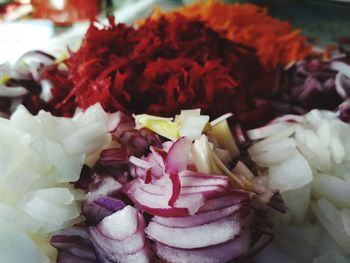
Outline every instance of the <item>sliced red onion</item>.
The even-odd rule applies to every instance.
[[[179,139],[171,146],[171,147],[168,152],[165,164],[165,167],[166,171],[170,174],[178,173],[186,169],[192,145],[192,141],[188,138],[187,137],[183,137]]]
[[[145,238],[143,230],[144,226],[139,225],[138,230],[131,235],[121,240],[112,238],[110,237],[106,237],[100,230],[103,226],[90,227],[89,229],[92,241],[96,248],[99,252],[105,254],[110,259],[117,261],[117,257],[123,254],[133,254],[144,248]],[[108,256],[108,255],[112,254],[114,256]],[[119,226],[117,223],[115,227]]]
[[[93,263],[97,262],[97,259],[93,245],[90,241],[90,237],[87,228],[79,227],[72,227],[54,233],[50,241],[51,245],[58,249],[57,262],[65,263],[76,262],[89,263]]]
[[[100,206],[105,208],[113,213],[122,209],[126,205],[120,200],[115,198],[102,196],[100,197],[98,197],[95,201],[94,199],[94,203]]]
[[[216,191],[211,191],[209,192],[202,192],[198,193],[184,194],[180,195],[176,202],[175,201],[174,207],[179,208],[187,208],[188,210],[188,214],[191,215],[195,214],[204,203],[206,199],[208,199],[216,196],[222,194]]]
[[[90,225],[96,225],[106,217],[121,209],[125,207],[125,206],[124,202],[118,199],[110,197],[102,196],[98,197],[98,198],[91,202],[85,202],[83,206],[83,213],[86,218],[86,222]]]
[[[57,257],[56,262],[59,263],[95,263],[99,262],[95,259],[91,260],[82,258],[73,254],[70,253],[66,251],[59,251]]]
[[[17,61],[13,67],[13,71],[11,73],[11,77],[15,79],[29,80],[32,79],[39,82],[40,76],[40,72],[43,67],[51,65],[55,63],[55,58],[51,55],[44,52],[37,50],[33,50],[35,51],[30,51],[22,55]]]
[[[196,249],[182,249],[170,247],[158,242],[154,243],[155,250],[158,256],[163,259],[167,262],[172,263],[176,263],[180,262],[185,263],[224,263],[229,261],[235,258],[240,257],[245,255],[249,252],[250,242],[250,232],[246,230],[240,233],[238,237],[227,242],[223,244],[204,248]]]
[[[108,261],[125,263],[130,262],[150,262],[152,256],[144,233],[145,223],[143,217],[138,213],[136,209],[130,206],[128,206],[104,219],[95,227],[91,227],[89,228],[91,240],[99,254],[99,259],[103,258]]]
[[[171,147],[168,152],[165,163],[165,168],[166,172],[170,174],[170,178],[172,182],[173,189],[172,190],[172,194],[169,200],[169,204],[172,206],[174,205],[179,197],[181,190],[181,185],[178,173],[181,171],[186,169],[192,145],[192,140],[186,137],[182,137],[175,142]]]
[[[137,167],[138,167],[146,171],[152,168],[152,164],[149,162],[140,158],[138,158],[134,156],[130,156],[129,161],[129,162]]]
[[[195,186],[214,186],[214,185],[218,186],[227,187],[228,185],[229,180],[227,176],[215,175],[209,175],[187,170],[184,170],[179,173],[181,185],[182,187]]]
[[[137,130],[135,128],[135,122],[133,118],[121,112],[114,113],[114,119],[113,123],[115,128],[111,127],[112,134],[114,138],[115,138],[124,145],[129,148],[134,155],[140,156],[146,152],[152,144],[153,145],[160,148],[161,142],[156,134],[147,129],[143,129]]]
[[[192,227],[184,228],[178,228],[165,226],[155,222],[156,221],[151,221],[145,231],[151,240],[159,242],[168,246],[185,249],[191,249],[217,245],[228,241],[239,235],[241,228],[240,216],[234,215],[210,223]]]
[[[242,205],[240,204],[236,204],[231,206],[216,210],[209,211],[209,212],[198,213],[192,216],[172,218],[170,217],[168,218],[156,216],[152,218],[152,221],[165,226],[183,228],[192,227],[205,224],[219,220],[233,214],[237,212],[241,209]]]
[[[174,206],[177,201],[178,200],[182,190],[180,181],[178,173],[174,173],[170,174],[170,179],[172,183],[172,193],[168,202],[170,204],[168,205]]]
[[[134,203],[144,211],[152,215],[157,215],[166,217],[185,216],[189,214],[188,208],[183,208],[171,207],[168,203],[168,199],[162,195],[158,195],[147,192],[141,188],[139,180],[135,179],[130,182],[124,186],[123,191]]]
[[[99,165],[117,168],[119,168],[118,167],[127,165],[129,160],[129,150],[126,148],[111,148],[113,149],[108,149],[104,150],[100,153],[100,157],[98,161]]]
[[[211,186],[191,186],[181,187],[180,193],[181,197],[183,195],[199,193],[203,193],[204,196],[208,196],[210,192],[210,195],[216,195],[216,194],[220,195],[220,193],[224,193],[226,190],[226,188],[221,186],[213,185]]]
[[[74,184],[74,187],[77,188],[82,189],[86,191],[93,191],[98,185],[102,180],[103,177],[96,173],[96,172],[86,165],[84,165],[81,171],[78,181],[77,180]]]
[[[153,146],[150,147],[151,153],[146,158],[148,162],[152,164],[151,173],[151,178],[160,178],[164,175],[165,169],[165,162],[167,154],[164,150],[156,147],[151,147]]]
[[[227,195],[214,199],[213,199],[206,201],[204,205],[200,208],[198,212],[204,212],[216,210],[231,206],[236,204],[241,203],[245,205],[249,204],[251,201],[251,193],[239,190],[233,190],[235,191],[230,191]]]
[[[95,185],[94,189],[93,189],[87,193],[86,198],[89,200],[95,200],[97,197],[102,196],[111,196],[115,195],[120,191],[123,186],[116,180],[113,177],[109,176],[104,176],[106,177],[101,177],[100,181]]]

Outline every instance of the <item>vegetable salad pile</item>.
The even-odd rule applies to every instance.
[[[55,262],[63,263],[134,262],[216,262],[348,262],[350,258],[350,99],[350,54],[341,46],[335,52],[324,54],[315,52],[303,36],[288,23],[270,17],[265,9],[252,5],[228,5],[216,0],[179,8],[169,13],[157,10],[149,17],[131,26],[115,23],[111,16],[107,25],[92,21],[79,49],[62,61],[41,51],[32,51],[25,54],[13,65],[0,65],[0,262],[28,263]]]

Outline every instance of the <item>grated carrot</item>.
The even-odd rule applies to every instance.
[[[308,44],[305,37],[301,35],[301,31],[293,29],[290,23],[270,17],[266,8],[261,7],[251,4],[226,4],[216,0],[209,0],[211,1],[196,3],[188,6],[182,7],[166,15],[170,17],[174,16],[177,12],[189,18],[198,18],[206,22],[212,28],[223,36],[233,41],[254,47],[256,50],[261,62],[267,70],[272,70],[280,65],[285,66],[295,61],[301,60],[311,53],[311,45]],[[156,10],[152,15],[153,20],[160,17],[164,14],[160,10]]]

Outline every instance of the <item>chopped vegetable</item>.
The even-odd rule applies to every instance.
[[[54,117],[49,113],[41,111],[35,116],[31,115],[23,106],[18,107],[9,120],[0,118],[0,154],[2,161],[0,167],[0,187],[1,191],[0,202],[0,219],[1,237],[11,243],[0,245],[0,262],[48,262],[56,257],[48,245],[48,234],[54,231],[69,227],[84,220],[81,214],[80,201],[84,195],[82,191],[73,188],[70,183],[78,180],[81,169],[94,154],[101,152],[103,147],[111,140],[111,136],[108,132],[109,115],[96,105],[84,112],[76,115],[73,119]]]
[[[152,254],[148,242],[145,238],[144,227],[145,229],[145,223],[142,215],[138,213],[136,209],[130,206],[126,206],[126,207],[105,218],[95,227],[89,227],[89,230],[92,242],[101,257],[112,262],[119,262],[123,263],[134,262],[150,262],[152,258]]]
[[[251,4],[226,4],[217,0],[209,0],[204,3],[200,2],[177,9],[172,13],[166,15],[175,18],[179,14],[184,15],[189,18],[199,18],[204,21],[212,28],[223,36],[233,41],[241,43],[256,48],[260,60],[267,70],[276,69],[279,65],[286,66],[292,63],[303,59],[311,53],[311,46],[307,44],[306,39],[300,34],[300,30],[296,30],[287,22],[276,19],[269,16],[266,8],[261,7]],[[152,19],[157,19],[163,15],[159,10],[152,15]]]
[[[302,246],[308,246],[307,251],[299,252],[299,245],[292,245],[299,236],[302,227],[309,225],[314,226],[321,224],[337,244],[349,254],[350,240],[349,232],[347,232],[350,203],[349,195],[350,187],[349,166],[350,154],[349,150],[350,142],[349,132],[350,126],[337,118],[337,114],[330,111],[313,110],[302,116],[285,116],[276,119],[264,127],[248,131],[250,138],[254,140],[252,146],[248,150],[253,160],[257,162],[260,167],[259,171],[261,175],[265,175],[270,187],[280,190],[285,203],[289,210],[285,216],[275,216],[275,220],[282,228],[276,228],[276,235],[280,236],[281,231],[287,227],[300,226],[295,228],[297,232],[296,236],[289,234],[277,239],[274,244],[282,249],[284,253],[300,262],[310,262],[314,257],[323,258],[320,252],[322,243],[317,243],[308,244],[301,242]],[[324,251],[334,251],[334,248],[328,248]],[[346,256],[342,251],[338,257]],[[318,219],[315,223],[311,214]]]
[[[75,53],[70,51],[70,56],[62,63],[46,66],[39,71],[39,79],[24,87],[30,92],[22,101],[33,114],[43,107],[56,115],[72,116],[77,107],[84,109],[99,102],[105,110],[112,112],[122,110],[132,114],[150,114],[166,116],[174,115],[182,109],[201,108],[204,113],[217,117],[226,112],[243,113],[236,115],[244,124],[250,126],[258,122],[263,123],[268,104],[263,107],[253,98],[268,95],[267,87],[271,87],[271,80],[263,81],[263,70],[252,48],[227,40],[211,29],[206,27],[203,22],[178,15],[175,19],[161,18],[156,21],[149,19],[137,29],[121,24],[116,25],[111,17],[110,24],[101,28],[97,23],[92,23],[79,50]],[[252,72],[255,78],[251,78],[247,72]]]

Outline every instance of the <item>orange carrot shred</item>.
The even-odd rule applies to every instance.
[[[270,17],[266,8],[261,7],[251,4],[226,4],[216,0],[210,0],[207,2],[201,2],[180,8],[166,15],[169,17],[175,16],[177,12],[189,18],[198,18],[206,22],[212,28],[223,36],[233,41],[252,46],[256,49],[261,62],[267,71],[273,70],[280,65],[285,66],[295,61],[301,60],[311,54],[312,47],[307,42],[305,37],[301,35],[301,31],[293,29],[290,23],[286,22]],[[152,14],[152,18],[156,19],[163,15],[161,11],[158,10]]]

